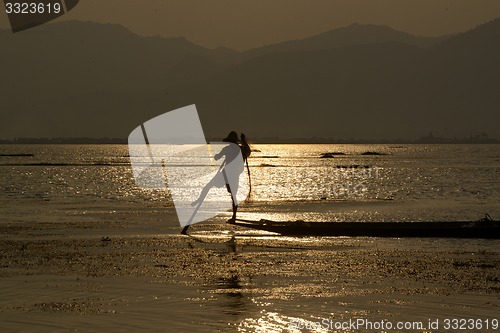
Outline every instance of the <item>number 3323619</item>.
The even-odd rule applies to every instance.
[[[62,9],[60,3],[50,3],[46,4],[42,3],[25,3],[15,2],[11,3],[9,2],[5,4],[7,14],[59,14]]]

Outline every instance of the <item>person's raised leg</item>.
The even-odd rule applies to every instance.
[[[205,185],[201,192],[199,196],[196,200],[191,203],[191,206],[201,205],[204,201],[208,194],[211,188],[216,187],[217,187],[217,183],[220,182],[220,179],[216,178],[221,176],[217,175],[210,181],[210,182]]]

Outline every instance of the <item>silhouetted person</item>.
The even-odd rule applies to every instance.
[[[214,187],[220,188],[225,185],[231,196],[232,202],[232,209],[233,213],[232,218],[227,222],[232,224],[235,223],[237,210],[238,208],[237,194],[239,186],[239,178],[244,169],[244,163],[231,163],[239,156],[243,149],[239,144],[238,134],[232,130],[224,140],[222,141],[235,144],[224,147],[219,153],[213,157],[218,160],[225,156],[225,158],[218,172],[202,190],[197,200],[192,203],[192,206],[198,206],[197,209],[201,206],[209,191]],[[186,234],[190,224],[189,224],[184,227],[181,233]],[[249,148],[248,144],[245,145],[250,149]]]

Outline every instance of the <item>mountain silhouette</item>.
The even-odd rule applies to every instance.
[[[345,47],[357,45],[393,42],[398,42],[425,48],[433,46],[446,38],[445,36],[441,37],[416,37],[407,33],[398,31],[386,26],[378,25],[367,25],[353,24],[349,26],[332,30],[310,37],[298,40],[288,41],[253,49],[243,53],[241,58],[248,59],[267,54],[278,52],[289,52],[312,51]]]
[[[197,104],[206,136],[219,137],[235,127],[256,137],[320,137],[366,139],[417,138],[430,132],[443,136],[467,136],[471,133],[486,132],[492,137],[500,137],[499,121],[500,51],[499,40],[500,20],[495,20],[464,33],[438,38],[415,37],[383,26],[353,25],[301,40],[280,43],[240,53],[226,48],[210,50],[195,45],[183,38],[140,37],[119,26],[84,22],[65,22],[46,25],[15,35],[6,30],[0,30],[1,60],[5,65],[0,83],[2,94],[2,111],[0,115],[0,138],[25,137],[125,137],[139,124],[157,115],[185,105]]]

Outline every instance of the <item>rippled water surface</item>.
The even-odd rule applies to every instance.
[[[464,220],[480,218],[485,212],[500,217],[500,145],[299,145],[253,145],[254,152],[249,160],[252,190],[249,202],[257,203],[310,202],[331,201],[340,203],[332,210],[306,214],[306,218],[317,220]],[[33,198],[53,203],[74,201],[80,204],[97,202],[105,200],[121,204],[132,203],[150,205],[153,201],[161,205],[171,205],[168,192],[161,190],[144,190],[137,187],[134,182],[126,145],[35,145],[29,146],[5,145],[0,147],[0,155],[29,154],[34,156],[0,156],[1,181],[0,198]],[[335,153],[332,158],[319,158],[324,153]],[[371,155],[362,155],[367,152],[378,153]]]

